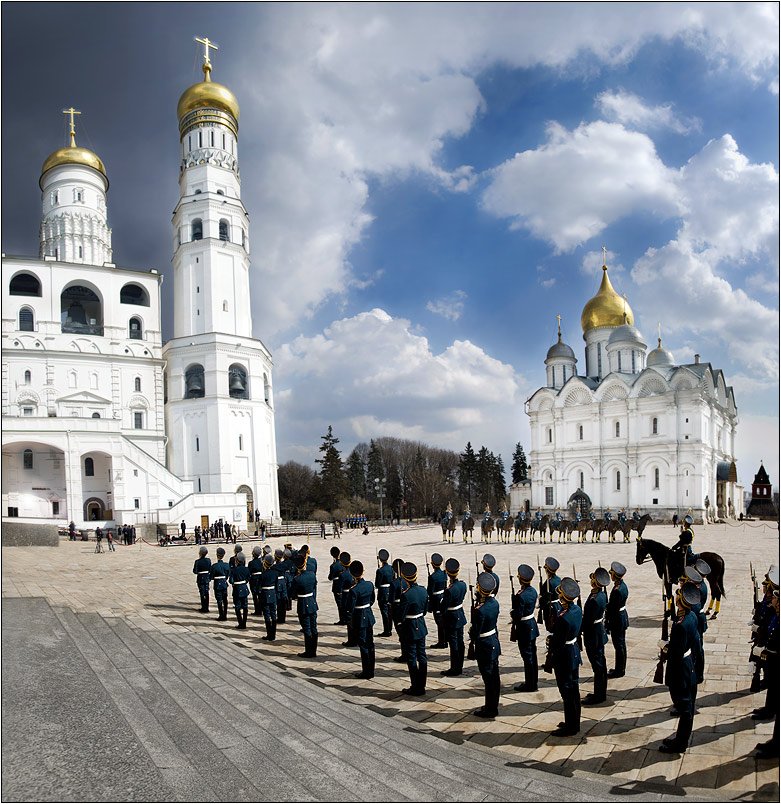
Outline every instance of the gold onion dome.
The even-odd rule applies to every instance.
[[[599,327],[618,327],[624,324],[633,325],[634,321],[632,310],[627,301],[615,291],[609,279],[607,265],[602,265],[603,275],[601,284],[597,294],[588,301],[584,307],[581,317],[581,326],[584,334],[589,330]]]
[[[204,81],[194,84],[184,91],[179,100],[177,108],[177,113],[179,121],[192,111],[202,108],[217,109],[225,112],[233,117],[238,122],[240,113],[238,101],[232,92],[226,87],[210,80],[211,67],[210,63],[205,63],[202,68],[204,73]]]
[[[62,165],[82,165],[94,169],[104,177],[108,187],[108,179],[104,163],[95,153],[88,149],[76,146],[72,136],[70,146],[61,148],[49,155],[43,164],[39,184],[42,188],[43,177],[50,169]]]

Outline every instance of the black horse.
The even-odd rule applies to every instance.
[[[664,580],[666,589],[667,599],[673,605],[672,586],[682,574],[684,567],[682,554],[661,543],[648,539],[637,537],[636,561],[638,565],[645,563],[649,559],[653,560],[659,578]],[[725,562],[719,554],[711,552],[703,552],[698,556],[709,565],[711,570],[706,579],[710,589],[710,599],[705,613],[713,612],[711,619],[715,619],[720,611],[721,597],[727,598],[724,588]]]

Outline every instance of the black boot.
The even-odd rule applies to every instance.
[[[415,687],[418,694],[424,694],[426,690],[427,676],[427,663],[419,663],[415,681]]]

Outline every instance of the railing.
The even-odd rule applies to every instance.
[[[62,324],[62,333],[104,336],[104,328],[102,324],[83,324],[76,322],[66,322]]]

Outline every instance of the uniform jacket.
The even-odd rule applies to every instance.
[[[228,585],[228,578],[230,571],[229,565],[224,560],[220,560],[211,565],[211,577],[214,582],[214,592],[226,592]]]
[[[246,598],[249,594],[249,588],[248,584],[250,577],[249,569],[246,566],[236,565],[230,569],[229,579],[233,589],[233,595],[234,599],[239,598]]]
[[[463,607],[464,600],[467,593],[467,586],[465,582],[461,580],[457,580],[450,584],[447,588],[442,596],[442,610],[444,626],[451,629],[455,629],[466,625],[467,621]]]
[[[316,612],[318,608],[316,597],[316,591],[317,581],[315,573],[311,570],[307,569],[294,577],[291,586],[291,598],[297,600],[297,615],[310,615]]]
[[[581,663],[580,652],[577,643],[577,637],[580,632],[583,616],[581,608],[573,601],[566,610],[562,607],[556,614],[553,631],[550,637],[551,641],[550,646],[554,666],[567,673],[574,673]]]
[[[371,607],[374,603],[376,599],[374,585],[362,577],[352,589],[351,597],[352,617],[352,625],[353,629],[363,629],[374,625],[376,621]]]
[[[289,599],[289,588],[290,584],[289,567],[287,560],[283,560],[273,564],[277,574],[276,590],[278,599],[286,600]]]
[[[606,609],[606,616],[607,626],[609,631],[619,631],[628,627],[629,623],[628,615],[625,608],[628,595],[628,588],[622,579],[617,585],[613,585],[610,590],[608,602]]]
[[[475,606],[472,612],[471,623],[469,633],[470,639],[474,641],[476,658],[479,664],[483,661],[497,658],[501,653],[501,648],[498,636],[497,624],[499,615],[499,604],[495,597],[489,596],[484,602]]]
[[[390,599],[391,585],[393,578],[393,569],[389,564],[385,563],[377,569],[375,576],[375,585],[378,601],[383,602]]]
[[[670,632],[670,637],[668,645],[665,678],[665,683],[671,691],[679,695],[688,695],[696,692],[696,680],[695,667],[700,657],[701,645],[697,622],[697,615],[688,609],[683,615],[673,620]]]
[[[306,565],[306,570],[313,572],[316,576],[317,570],[317,560],[311,556],[307,556]]]
[[[439,612],[442,607],[442,600],[444,591],[447,585],[447,577],[444,571],[440,568],[436,568],[431,574],[428,579],[427,589],[428,599],[428,609],[432,612]]]
[[[273,564],[271,567],[264,569],[260,577],[260,600],[261,606],[265,606],[276,605],[277,601],[277,594],[276,592],[279,575]]]
[[[585,644],[594,647],[598,647],[605,644],[608,639],[604,623],[604,616],[608,600],[606,592],[601,588],[597,590],[592,590],[583,607],[583,615],[582,632]]]
[[[250,588],[256,592],[260,589],[261,583],[261,577],[263,570],[263,565],[260,558],[254,558],[248,563],[247,567],[250,572]]]
[[[330,566],[329,571],[328,580],[332,581],[332,593],[339,593],[341,586],[341,574],[343,570],[343,566],[340,560],[337,557]]]
[[[538,596],[536,591],[532,586],[528,586],[524,589],[516,593],[512,598],[511,618],[516,627],[516,633],[518,641],[527,641],[535,639],[539,636],[539,629],[534,615]]]
[[[409,641],[423,640],[428,633],[424,615],[427,611],[427,593],[425,589],[416,583],[412,583],[406,591],[402,592],[398,612],[400,625],[399,630],[402,639]]]
[[[196,576],[197,586],[208,586],[211,575],[210,571],[211,569],[212,563],[208,556],[204,556],[195,560],[193,568],[193,572]]]

